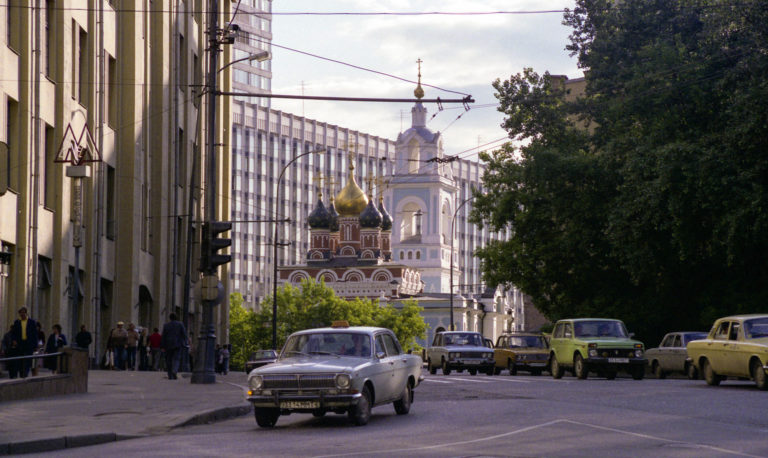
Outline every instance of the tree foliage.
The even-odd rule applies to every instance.
[[[648,340],[670,330],[708,329],[714,317],[737,312],[764,311],[768,292],[768,212],[768,104],[768,2],[748,2],[737,5],[715,0],[646,0],[642,1],[578,0],[574,9],[566,12],[563,23],[573,28],[568,47],[585,71],[586,93],[578,99],[566,93],[558,79],[529,70],[494,84],[509,135],[521,147],[508,146],[481,156],[489,165],[483,178],[487,194],[476,194],[473,220],[497,230],[511,228],[512,238],[480,250],[485,278],[494,283],[516,283],[551,320],[569,316],[599,315],[621,318]]]
[[[405,349],[416,348],[416,338],[424,338],[427,326],[420,313],[422,309],[415,300],[405,301],[402,307],[398,309],[390,305],[380,306],[378,301],[357,298],[348,300],[336,296],[334,291],[322,282],[318,283],[312,280],[305,280],[299,288],[288,284],[277,289],[277,345],[279,350],[291,333],[305,329],[329,326],[336,320],[347,320],[351,326],[377,326],[391,329]],[[254,350],[272,348],[272,297],[263,301],[259,312],[247,311],[241,306],[242,298],[236,293],[230,296],[230,338],[233,348],[231,359],[237,367],[243,367],[246,359]]]

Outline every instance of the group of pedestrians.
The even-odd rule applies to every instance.
[[[27,357],[27,358],[6,361],[5,365],[10,378],[25,378],[31,375],[37,375],[41,359],[43,367],[54,373],[59,371],[58,356],[49,356],[42,358],[32,358],[33,355],[45,355],[59,353],[63,347],[68,345],[67,338],[62,331],[62,327],[58,324],[54,324],[47,340],[41,323],[29,317],[27,307],[21,307],[18,311],[18,317],[4,335],[0,347],[0,357],[4,358]],[[85,325],[81,325],[80,331],[75,338],[77,346],[87,349],[92,341],[91,335],[86,329]]]

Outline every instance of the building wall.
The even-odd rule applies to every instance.
[[[41,1],[42,9],[32,8],[39,2],[13,1],[10,7],[0,7],[0,197],[0,238],[4,250],[12,253],[10,263],[0,270],[0,328],[6,330],[22,304],[45,326],[46,335],[54,323],[60,323],[70,338],[82,322],[95,335],[92,357],[102,354],[107,334],[118,319],[147,327],[160,327],[173,310],[182,315],[188,224],[202,219],[200,154],[205,135],[202,113],[206,102],[200,98],[205,46],[202,0],[109,1],[105,0]],[[53,162],[69,127],[77,139],[86,125],[93,138],[91,150],[100,152],[100,161],[90,164],[90,177],[83,179],[82,247],[73,248],[73,179],[66,176],[67,165]],[[227,147],[221,148],[220,215],[228,215],[229,165]],[[220,100],[219,141],[228,145],[228,101]],[[192,295],[190,329],[199,329],[199,309]],[[199,247],[193,234],[192,280],[198,279],[197,262]],[[228,2],[223,2],[222,18],[230,14]],[[225,335],[226,320],[222,322],[218,333]],[[219,317],[226,316],[226,307],[219,307]],[[230,50],[224,48],[224,59],[229,59]],[[79,263],[79,275],[74,275],[74,265]],[[227,79],[219,88],[229,90]]]

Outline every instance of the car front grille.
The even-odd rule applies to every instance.
[[[484,358],[483,353],[475,352],[460,352],[459,354],[459,358],[475,358],[480,359]]]
[[[521,361],[545,361],[548,359],[548,355],[543,353],[541,354],[528,354],[518,355],[518,360]]]
[[[611,357],[623,357],[630,358],[634,357],[635,349],[616,349],[602,348],[598,348],[598,356],[606,358]]]
[[[264,375],[263,380],[263,389],[294,390],[308,390],[330,388],[328,389],[336,388],[335,379],[335,375],[331,374],[318,374],[320,375],[306,374],[302,375],[298,374],[293,374],[289,375]]]

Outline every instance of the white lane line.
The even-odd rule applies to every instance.
[[[500,438],[510,436],[561,423],[573,424],[637,437],[645,439],[663,442],[697,446],[717,452],[754,458],[761,458],[760,456],[699,443],[675,440],[656,436],[628,431],[565,419],[555,420],[495,435],[471,440],[452,442],[420,447],[386,450],[361,451],[343,454],[325,455],[316,456],[316,458],[385,454],[412,452],[442,448],[460,446],[469,444],[496,440]]]
[[[510,382],[515,383],[521,383],[526,384],[532,382],[529,380],[525,380],[513,378],[512,377],[508,378],[499,377],[494,379],[494,381]]]
[[[431,382],[440,383],[451,384],[454,382],[449,381],[433,379],[429,378],[426,378],[422,381],[425,382]]]
[[[462,378],[454,377],[445,377],[446,379],[451,380],[463,381],[477,383],[491,383],[493,382],[489,380],[475,379]]]

